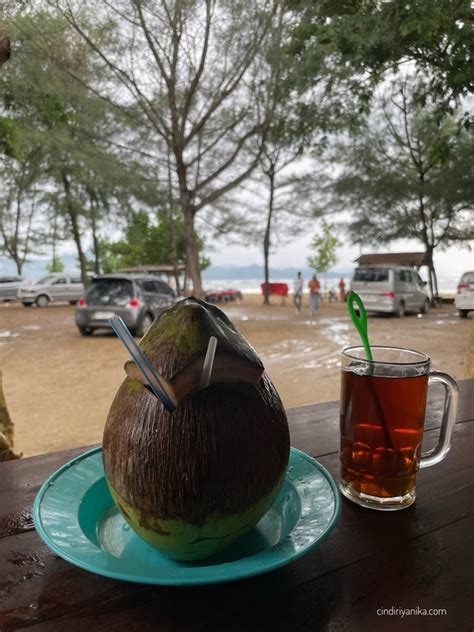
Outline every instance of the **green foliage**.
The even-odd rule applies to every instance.
[[[412,238],[422,242],[428,253],[438,246],[442,248],[457,242],[467,242],[474,237],[472,214],[474,207],[474,191],[472,185],[472,166],[474,159],[474,146],[471,130],[465,129],[460,120],[446,114],[440,119],[436,104],[427,102],[422,107],[416,97],[418,83],[396,82],[385,98],[379,100],[366,126],[357,137],[340,142],[333,151],[332,158],[344,167],[332,184],[326,184],[326,210],[334,211],[351,209],[352,218],[347,227],[354,243],[377,245],[404,238]]]
[[[415,0],[408,2],[389,0],[382,2],[375,0],[324,0],[320,3],[309,0],[291,0],[290,5],[299,17],[300,21],[293,33],[290,52],[299,58],[308,82],[319,76],[322,60],[332,59],[336,68],[352,75],[353,91],[366,100],[371,97],[371,87],[382,79],[387,71],[395,71],[404,63],[411,60],[423,74],[430,76],[430,93],[438,95],[446,109],[451,107],[449,100],[466,94],[473,88],[472,57],[474,34],[472,27],[472,10],[470,0]]]
[[[18,148],[17,130],[14,121],[6,117],[0,117],[0,152],[10,157],[18,157],[20,153],[19,146]]]
[[[152,222],[149,216],[144,210],[131,213],[123,239],[115,242],[108,242],[102,238],[99,245],[102,267],[104,272],[113,272],[123,268],[144,265],[155,265],[164,264],[171,265],[173,259],[171,230],[176,231],[177,258],[176,262],[179,266],[185,264],[186,254],[183,222],[181,218],[173,219],[173,226],[164,217],[156,223]],[[202,270],[209,265],[210,261],[205,258],[201,258]],[[203,242],[199,238],[199,249],[203,249]]]
[[[105,271],[133,265],[186,261],[183,220],[204,212],[210,226],[223,232],[241,230],[261,239],[264,223],[267,258],[275,235],[292,236],[304,223],[294,221],[294,215],[313,217],[325,210],[354,210],[350,231],[354,241],[379,244],[403,237],[420,237],[427,247],[443,246],[473,235],[466,215],[472,207],[469,167],[472,162],[472,142],[465,117],[455,107],[473,84],[470,49],[474,40],[469,2],[465,0],[415,0],[411,2],[368,0],[292,0],[274,5],[275,13],[267,12],[272,3],[223,2],[210,22],[211,42],[201,74],[197,71],[206,3],[180,2],[175,6],[185,25],[180,41],[164,4],[144,13],[154,50],[141,28],[123,28],[123,14],[137,20],[139,3],[119,0],[98,13],[83,9],[95,3],[43,2],[59,11],[39,11],[20,0],[11,0],[0,7],[0,37],[11,38],[13,55],[0,71],[0,224],[3,250],[21,266],[34,247],[74,238],[84,270],[88,264],[83,253],[92,243]],[[238,189],[260,162],[266,176],[272,175],[272,191],[250,218],[244,193],[236,209],[225,205],[229,191]],[[316,197],[313,184],[324,185],[319,173],[303,174],[297,163],[309,143],[344,168],[341,175]],[[379,107],[374,96],[377,83],[406,70],[424,78],[402,95],[399,86]],[[325,245],[315,241],[314,266],[321,272],[332,263]],[[113,243],[101,238],[110,226],[126,218],[124,237]],[[198,279],[195,253],[192,232],[188,230],[189,270]],[[350,130],[340,143],[335,143],[333,133]],[[163,53],[165,79],[155,60]],[[249,44],[259,31],[263,37],[257,47]],[[261,175],[251,194],[262,193]],[[149,220],[158,209],[165,209],[156,221]],[[221,88],[233,84],[234,94]],[[408,141],[402,117],[408,121]],[[201,257],[201,269],[210,263]],[[260,221],[267,207],[267,222]],[[405,115],[399,108],[406,99]]]
[[[42,214],[42,227],[33,231],[45,245],[63,238],[73,238],[77,246],[81,268],[85,268],[83,233],[98,232],[106,221],[119,214],[126,215],[132,198],[146,199],[147,204],[156,204],[158,196],[146,180],[145,168],[121,153],[112,151],[111,140],[118,138],[123,122],[116,111],[83,85],[89,80],[99,81],[104,78],[94,62],[87,45],[60,16],[44,11],[17,16],[8,23],[8,31],[14,46],[14,62],[5,64],[0,75],[0,150],[23,175],[22,195],[25,200],[32,197],[34,188],[43,192],[36,196],[35,214]],[[16,199],[16,181],[6,179],[0,172],[0,181],[9,199]],[[28,214],[21,210],[19,225],[30,226]],[[26,184],[24,173],[33,175]],[[56,234],[58,224],[66,229]],[[35,173],[30,170],[34,159]],[[33,238],[24,244],[33,244]]]
[[[47,271],[51,273],[60,272],[64,271],[65,268],[63,263],[60,258],[61,257],[55,256],[47,265],[46,267]]]
[[[326,273],[337,261],[336,249],[343,244],[339,240],[333,233],[333,227],[324,220],[321,222],[321,231],[315,234],[311,243],[310,247],[314,254],[313,256],[307,258],[307,263],[315,272]]]

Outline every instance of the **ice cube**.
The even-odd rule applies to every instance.
[[[402,475],[410,474],[416,471],[415,452],[413,448],[409,447],[405,447],[400,449],[397,453],[397,472]]]
[[[353,467],[361,469],[362,468],[370,468],[372,465],[372,454],[369,445],[358,441],[355,441],[352,447],[352,453],[351,458]]]
[[[389,476],[393,476],[397,474],[397,455],[395,449],[379,447],[375,451],[373,458],[373,462],[374,472],[378,475]]]

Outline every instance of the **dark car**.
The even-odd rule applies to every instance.
[[[84,296],[80,298],[76,311],[76,323],[81,334],[85,336],[91,335],[95,329],[109,329],[108,320],[117,314],[121,316],[127,326],[134,335],[142,336],[150,326],[158,314],[176,302],[179,298],[172,288],[155,276],[131,274],[106,274],[94,278]]]

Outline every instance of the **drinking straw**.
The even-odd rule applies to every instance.
[[[209,386],[214,361],[217,344],[217,338],[212,335],[209,339],[207,350],[204,362],[200,381],[199,390],[206,388]]]
[[[363,301],[357,293],[351,291],[347,297],[347,305],[350,317],[359,334],[363,344],[367,359],[369,362],[373,362],[373,358],[368,337],[368,330],[367,315]],[[357,315],[353,304],[356,303],[359,310],[359,315]]]
[[[176,406],[168,396],[165,391],[158,375],[139,347],[123,320],[120,316],[116,315],[107,321],[109,323],[127,350],[147,381],[150,388],[155,396],[160,399],[166,409],[170,412],[175,410]]]
[[[393,445],[384,412],[372,379],[374,370],[373,357],[368,336],[368,324],[365,306],[360,296],[355,292],[351,291],[347,297],[347,303],[348,311],[352,321],[358,332],[363,344],[367,360],[369,363],[369,382],[372,393],[373,400],[378,413],[387,448],[393,448]],[[358,306],[359,315],[355,312],[354,303]]]

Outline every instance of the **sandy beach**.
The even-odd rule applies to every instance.
[[[15,448],[26,456],[100,442],[107,413],[115,393],[124,377],[123,365],[128,356],[113,333],[100,333],[88,338],[79,336],[74,321],[74,307],[63,305],[26,309],[18,304],[0,305],[0,367],[3,373],[5,395],[16,429]],[[344,303],[323,303],[317,317],[309,318],[307,295],[300,315],[296,315],[289,298],[284,306],[275,298],[271,306],[264,306],[260,296],[246,295],[241,303],[228,303],[223,306],[228,315],[256,349],[287,407],[339,399],[339,355],[342,348],[360,342],[348,316]],[[426,352],[432,357],[432,368],[445,371],[459,379],[466,377],[469,369],[469,345],[473,318],[459,319],[452,304],[432,310],[427,316],[409,315],[402,319],[373,315],[369,320],[371,344],[399,345]]]

